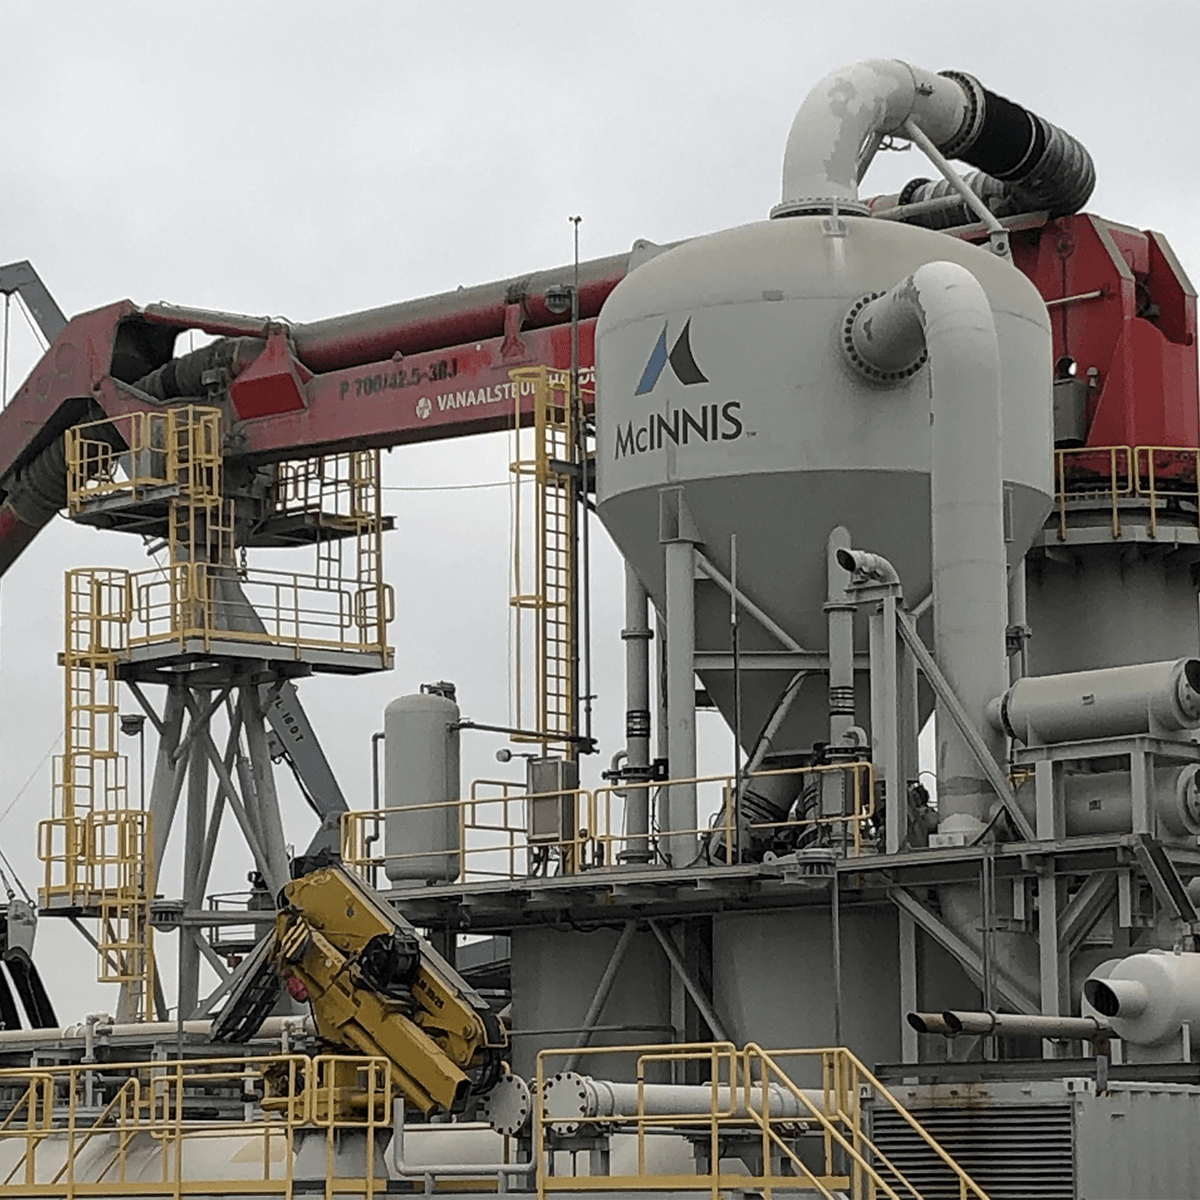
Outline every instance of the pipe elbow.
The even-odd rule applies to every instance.
[[[828,74],[810,91],[794,117],[784,156],[781,203],[770,212],[772,217],[828,212],[835,204],[843,211],[866,215],[868,209],[858,202],[857,187],[885,135],[899,132],[907,119],[915,119],[936,143],[954,137],[967,115],[964,93],[956,82],[900,61],[876,59],[859,62]]]
[[[971,344],[973,353],[986,352],[988,345],[996,356],[994,322],[987,294],[971,272],[955,262],[929,262],[882,295],[862,297],[847,313],[843,323],[842,346],[846,359],[854,370],[874,383],[894,386],[905,382],[922,368],[936,349],[940,358],[955,350],[965,339]]]
[[[873,584],[898,585],[901,581],[898,573],[890,561],[882,556],[870,552],[841,548],[836,551],[837,564],[852,575],[851,586]]]
[[[867,216],[870,208],[858,200],[858,185],[885,137],[902,133],[906,122],[914,122],[947,158],[957,158],[978,169],[966,182],[1000,215],[1046,208],[1055,216],[1080,210],[1096,184],[1093,160],[1083,144],[1050,121],[988,89],[970,74],[950,70],[936,74],[897,60],[867,60],[830,73],[812,89],[799,108],[790,131],[784,157],[781,202],[770,211],[773,218],[827,212],[836,206],[843,212]],[[921,179],[911,181],[900,195],[900,204],[951,196],[949,184]],[[942,225],[958,223],[965,209],[953,208],[928,219]]]

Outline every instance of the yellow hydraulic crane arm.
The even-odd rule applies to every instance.
[[[370,887],[338,866],[325,866],[285,885],[276,922],[274,966],[292,997],[310,1004],[319,1036],[363,1054],[389,1058],[405,1100],[425,1114],[461,1111],[471,1096],[489,1091],[502,1071],[508,1042],[502,1026],[481,998],[399,913],[386,904]]]

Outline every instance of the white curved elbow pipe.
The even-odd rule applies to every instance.
[[[771,211],[772,218],[828,211],[834,207],[864,215],[869,208],[858,201],[858,185],[886,136],[912,137],[905,124],[911,121],[946,158],[958,158],[980,169],[967,180],[968,186],[1000,214],[1046,209],[1055,215],[1078,211],[1089,198],[1096,179],[1091,157],[1079,141],[1039,115],[985,88],[977,79],[961,72],[933,73],[897,60],[868,60],[835,71],[819,82],[802,103],[791,128],[784,157],[781,203]],[[907,185],[898,202],[947,196],[952,185],[918,178]],[[953,222],[967,215],[956,206],[945,218]]]
[[[867,60],[829,74],[812,89],[796,113],[788,139],[783,163],[782,201],[771,213],[772,217],[827,210],[833,202],[854,212],[858,199],[858,183],[877,150],[882,136],[901,132],[904,123],[912,118],[938,146],[953,138],[967,117],[967,97],[957,82],[896,60]]]
[[[873,553],[846,548],[839,548],[835,554],[837,564],[850,573],[855,583],[873,582],[883,584],[900,584],[900,578],[894,566],[884,557]]]
[[[1085,997],[1091,1005],[1104,1015],[1129,1020],[1139,1017],[1145,1012],[1150,1000],[1149,993],[1144,983],[1131,979],[1088,980],[1085,984]]]

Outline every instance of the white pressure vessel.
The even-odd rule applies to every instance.
[[[446,695],[427,691],[395,699],[385,709],[384,824],[385,873],[392,882],[452,882],[460,874],[460,759],[457,704]]]

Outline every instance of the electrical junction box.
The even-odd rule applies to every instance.
[[[528,809],[527,830],[529,845],[546,845],[573,841],[577,832],[576,807],[578,780],[578,765],[575,761],[559,758],[548,757],[528,759],[527,774]]]

